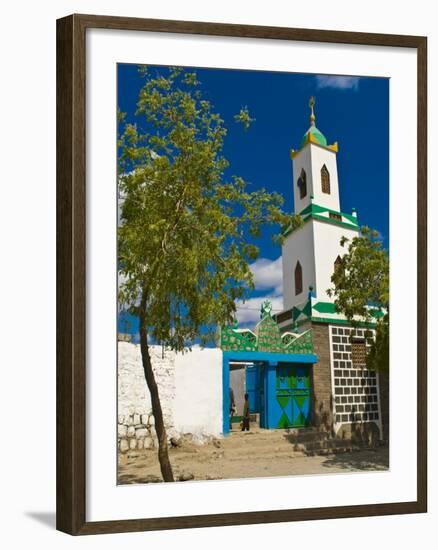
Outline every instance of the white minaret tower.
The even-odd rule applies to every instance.
[[[331,279],[337,260],[346,253],[346,248],[340,245],[341,237],[353,238],[359,231],[356,212],[345,214],[340,211],[339,187],[336,157],[338,150],[338,144],[328,145],[326,138],[316,127],[314,109],[315,101],[313,97],[309,100],[310,114],[310,126],[302,139],[299,149],[290,151],[293,164],[294,211],[302,216],[304,222],[303,226],[286,234],[282,249],[284,310],[288,310],[307,301],[310,287],[314,298],[321,302],[331,302],[326,290],[332,287]]]

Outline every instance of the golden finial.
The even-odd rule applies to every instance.
[[[310,119],[311,126],[315,126],[315,117],[314,110],[315,100],[314,96],[311,96],[309,100],[309,106],[311,110]]]

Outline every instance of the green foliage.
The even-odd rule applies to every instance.
[[[248,108],[247,106],[241,108],[240,112],[234,116],[234,118],[235,122],[240,123],[242,124],[246,132],[247,129],[248,130],[252,122],[255,122],[256,118],[251,118]]]
[[[372,370],[388,373],[389,369],[389,316],[385,314],[385,317],[376,324],[376,336],[374,341],[367,356],[367,367]]]
[[[172,67],[166,76],[151,73],[152,69],[143,68],[145,83],[139,95],[137,113],[143,122],[137,126],[119,119],[119,192],[123,199],[118,237],[120,278],[119,301],[136,315],[144,315],[149,334],[157,341],[179,351],[190,345],[202,333],[203,342],[214,340],[216,328],[234,321],[236,311],[235,300],[245,298],[254,284],[248,264],[257,258],[259,251],[254,242],[265,226],[275,224],[281,229],[291,224],[297,226],[302,219],[282,212],[282,196],[263,190],[253,190],[241,177],[225,178],[228,162],[222,153],[226,130],[224,122],[201,92],[196,73]],[[145,298],[146,310],[140,310],[140,297]],[[246,125],[245,114],[240,122]]]
[[[348,245],[348,251],[341,259],[331,278],[334,288],[327,291],[328,295],[335,298],[336,310],[344,314],[354,327],[357,323],[357,316],[368,322],[376,320],[372,313],[379,311],[385,313],[377,320],[376,331],[376,338],[367,357],[368,367],[374,370],[387,371],[389,367],[389,259],[387,251],[383,247],[377,232],[367,227],[363,227],[359,236],[355,237],[350,241],[344,237],[341,241],[342,246]]]

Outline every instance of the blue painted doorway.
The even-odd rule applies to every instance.
[[[260,369],[261,369],[260,365],[255,365],[253,366],[248,366],[246,369],[246,393],[248,393],[249,407],[251,413],[260,413],[261,406],[260,385]]]

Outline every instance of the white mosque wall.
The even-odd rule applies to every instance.
[[[160,396],[164,420],[169,438],[189,434],[199,441],[222,433],[222,352],[218,349],[203,349],[194,347],[193,351],[182,354],[167,350],[163,351],[162,346],[150,346],[151,358]],[[139,345],[128,342],[118,341],[118,436],[119,448],[123,451],[139,448],[154,448],[157,444],[150,395],[145,379],[142,365]]]
[[[334,263],[338,255],[342,258],[348,251],[348,242],[342,247],[340,243],[342,237],[344,236],[350,239],[358,235],[357,231],[352,230],[336,225],[320,221],[313,220],[307,223],[313,226],[313,234],[315,254],[315,267],[316,273],[314,289],[316,297],[319,301],[329,302],[335,300],[327,295],[327,290],[334,287],[331,281],[331,277],[334,271]]]
[[[336,211],[340,210],[339,190],[336,153],[330,150],[321,147],[310,142],[293,158],[294,211],[299,214],[310,202],[310,196],[313,195],[313,203]],[[321,169],[325,163],[330,175],[330,194],[323,193],[321,183]],[[297,182],[303,168],[305,170],[307,179],[307,195],[302,199],[300,199]]]
[[[340,211],[339,189],[336,157],[336,153],[318,146],[314,144],[310,144],[309,148],[311,149],[312,185],[313,203],[336,211]],[[330,194],[322,193],[321,170],[325,163],[330,176]]]
[[[307,300],[309,290],[309,286],[315,286],[315,258],[313,232],[313,222],[309,221],[288,236],[285,240],[282,247],[283,290],[283,306],[286,310],[291,308],[296,305],[301,304]],[[302,266],[303,280],[303,291],[297,295],[295,293],[295,268],[298,260]]]
[[[303,209],[309,205],[311,193],[312,185],[311,155],[311,147],[307,145],[302,149],[300,150],[293,160],[293,182],[294,204],[294,209],[295,213],[300,213]],[[303,168],[306,173],[307,189],[307,195],[302,199],[300,197],[300,192],[297,183]]]

